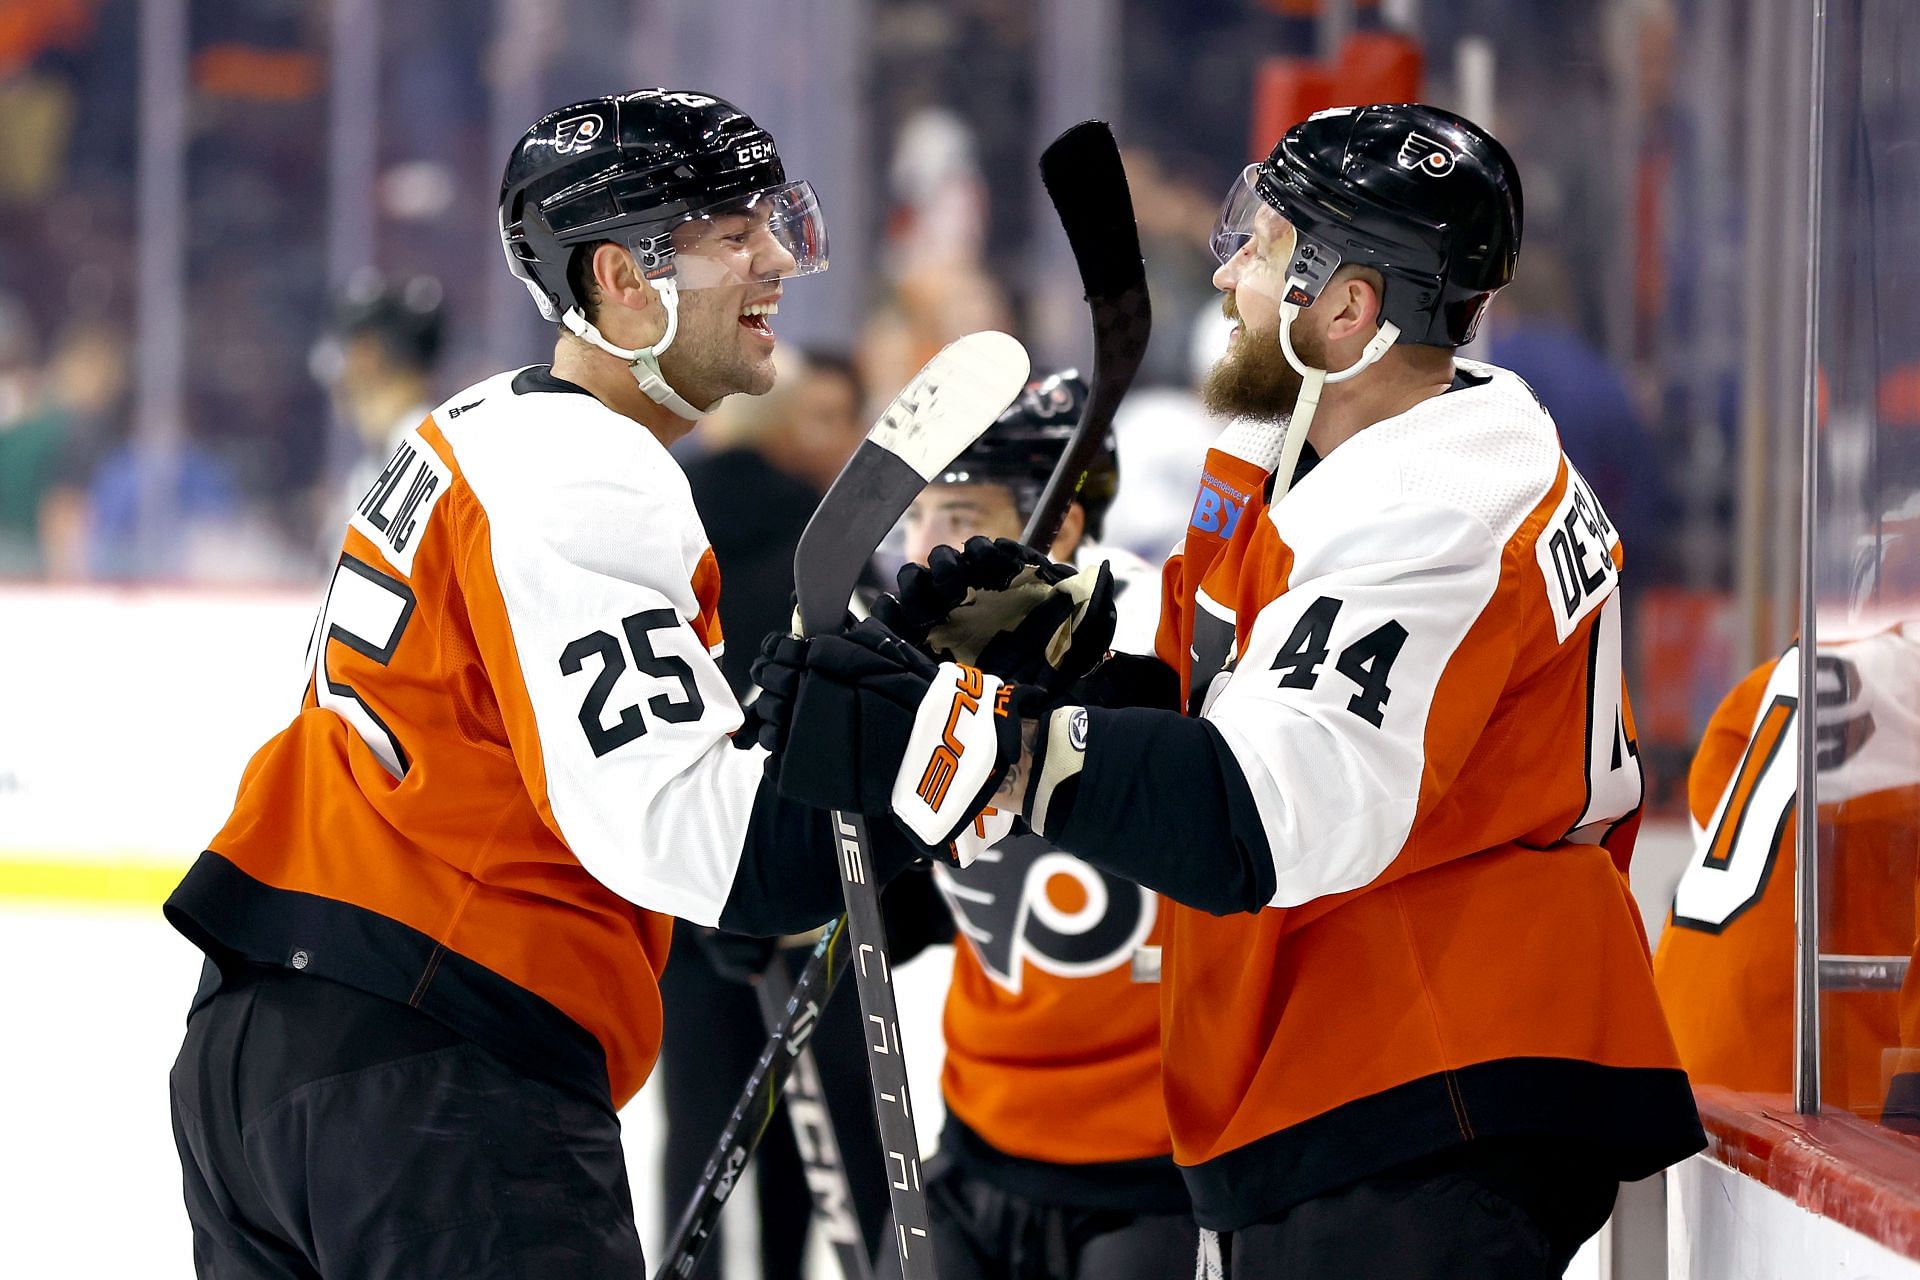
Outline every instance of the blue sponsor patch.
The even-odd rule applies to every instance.
[[[1246,495],[1208,474],[1203,476],[1201,488],[1190,521],[1193,529],[1229,540],[1233,537],[1239,518],[1247,503]]]

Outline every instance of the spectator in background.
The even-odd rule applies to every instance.
[[[59,419],[43,402],[38,354],[32,322],[23,304],[9,295],[0,295],[0,577],[37,575],[39,567],[37,523],[40,497],[58,454],[62,427]]]
[[[1138,380],[1140,386],[1197,386],[1190,346],[1196,327],[1212,330],[1220,314],[1218,295],[1205,284],[1215,263],[1205,249],[1219,211],[1218,189],[1229,175],[1223,174],[1203,185],[1152,150],[1130,146],[1123,153],[1157,329],[1167,336],[1149,346]],[[1200,369],[1210,368],[1224,345],[1224,335],[1219,346],[1207,353]],[[1218,326],[1221,335],[1231,326]]]
[[[1121,464],[1129,480],[1105,521],[1105,540],[1160,566],[1181,541],[1199,488],[1204,456],[1225,423],[1208,413],[1197,392],[1213,365],[1223,357],[1233,323],[1215,301],[1194,312],[1179,354],[1186,363],[1186,382],[1139,388],[1127,396],[1116,413],[1114,427]]]
[[[725,583],[718,607],[726,646],[717,661],[736,694],[745,700],[752,690],[748,670],[762,635],[787,628],[792,611],[794,548],[819,499],[865,435],[862,392],[850,360],[836,353],[812,352],[793,359],[784,349],[775,358],[780,373],[770,394],[729,399],[701,428],[716,448],[686,462],[687,478]],[[773,940],[742,938],[681,923],[674,929],[670,959],[662,978],[664,1018],[660,1071],[667,1120],[662,1185],[670,1219],[687,1201],[767,1034],[749,981],[774,960]],[[888,1207],[882,1157],[869,1096],[858,1003],[844,997],[826,1008],[811,1043],[869,1252],[879,1245]],[[812,1202],[790,1126],[776,1119],[752,1161],[760,1209],[760,1280],[799,1280]],[[710,1244],[695,1277],[719,1280],[722,1249]]]
[[[837,353],[806,352],[792,369],[784,351],[775,357],[782,370],[773,392],[756,398],[736,397],[715,413],[709,424],[724,445],[687,463],[686,469],[696,506],[707,528],[725,585],[720,604],[721,627],[729,644],[719,663],[737,696],[745,697],[751,685],[747,673],[761,636],[786,627],[792,610],[792,559],[800,534],[827,487],[865,436],[860,387],[849,359]]]
[[[1565,262],[1549,248],[1529,249],[1529,257],[1492,310],[1489,361],[1517,373],[1534,391],[1556,423],[1564,450],[1618,526],[1627,532],[1635,549],[1635,578],[1640,584],[1668,579],[1667,553],[1676,514],[1665,481],[1661,454],[1620,373],[1577,327],[1575,300]]]
[[[130,374],[130,346],[125,332],[103,321],[83,321],[70,326],[58,339],[47,369],[47,400],[64,422],[60,449],[40,502],[37,519],[43,572],[50,580],[69,581],[86,577],[88,562],[88,532],[92,513],[86,491],[108,443],[124,434]]]

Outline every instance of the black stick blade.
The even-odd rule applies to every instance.
[[[1128,184],[1118,147],[1109,125],[1092,119],[1069,128],[1044,150],[1040,159],[1042,181],[1072,247],[1088,298],[1110,298],[1144,285],[1145,272]]]

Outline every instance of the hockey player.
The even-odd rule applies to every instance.
[[[659,987],[672,916],[752,933],[800,931],[835,915],[841,897],[825,818],[774,794],[761,751],[729,746],[742,715],[716,665],[718,573],[686,481],[665,448],[724,396],[767,391],[782,282],[826,267],[825,230],[810,187],[788,179],[772,136],[718,97],[658,89],[580,102],[533,124],[508,159],[498,213],[508,264],[561,332],[548,365],[495,375],[451,397],[406,435],[353,513],[309,655],[310,678],[297,716],[249,762],[231,816],[166,904],[167,918],[210,957],[172,1080],[173,1111],[200,1274],[219,1277],[472,1276],[636,1277],[644,1274],[615,1112],[645,1081],[659,1046]],[[882,829],[874,853],[882,874],[914,853]]]
[[[1688,787],[1696,840],[1655,958],[1656,978],[1684,1063],[1693,1081],[1755,1092],[1791,1093],[1794,1061],[1795,886],[1800,646],[1796,644],[1745,677],[1716,708],[1693,761]],[[1904,955],[1913,947],[1917,770],[1909,730],[1920,722],[1920,640],[1907,623],[1884,618],[1823,641],[1816,658],[1818,803],[1833,873],[1822,876],[1820,950],[1871,956]],[[1900,1002],[1893,991],[1833,991],[1821,998],[1821,1092],[1825,1102],[1873,1117],[1887,1091],[1882,1056],[1900,1042]]]
[[[1661,1012],[1626,874],[1642,789],[1620,669],[1619,540],[1528,388],[1506,371],[1454,358],[1518,257],[1520,182],[1506,151],[1477,125],[1424,105],[1327,110],[1297,126],[1233,185],[1216,232],[1217,284],[1240,323],[1207,391],[1214,409],[1242,416],[1211,454],[1182,555],[1169,565],[1159,651],[1186,679],[1192,713],[1084,704],[929,659],[870,620],[840,636],[768,644],[761,682],[780,688],[781,789],[819,804],[873,803],[872,787],[820,763],[893,751],[901,765],[884,803],[928,844],[948,842],[987,806],[1018,811],[1052,845],[1165,894],[1162,1070],[1175,1147],[1202,1227],[1201,1260],[1209,1275],[1554,1277],[1608,1214],[1619,1179],[1647,1176],[1704,1144],[1692,1098]],[[1307,441],[1320,461],[1278,502],[1267,502],[1289,414],[1311,415],[1318,370],[1328,374]],[[944,749],[946,786],[923,785]]]
[[[934,873],[959,930],[945,1013],[944,1121],[939,1158],[927,1170],[927,1195],[941,1280],[1161,1280],[1191,1267],[1195,1231],[1184,1186],[1174,1165],[1160,1083],[1158,992],[1129,976],[1136,948],[1158,942],[1162,905],[1157,895],[1052,848],[1010,813],[987,813],[959,835],[965,867],[936,864]],[[906,519],[909,560],[953,563],[954,549],[974,538],[1017,538],[1085,409],[1087,386],[1069,371],[1034,381],[999,421],[916,500]],[[1110,566],[1118,615],[1114,644],[1140,653],[1151,648],[1159,610],[1157,575],[1144,561],[1096,541],[1119,480],[1111,439],[1070,508],[1052,554],[1081,570]]]

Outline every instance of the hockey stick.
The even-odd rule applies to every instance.
[[[854,1208],[853,1192],[813,1054],[802,1039],[788,1048],[794,1062],[785,1086],[785,1107],[813,1204],[812,1219],[835,1254],[843,1280],[872,1280],[867,1244]],[[810,1001],[803,1011],[791,1003],[797,982],[789,973],[785,957],[778,955],[756,983],[757,997],[766,1026],[777,1033],[785,1024],[790,1009],[802,1015],[809,1030],[820,1016],[820,1006],[831,992],[834,978],[844,965],[846,932],[843,918],[829,926],[841,940],[837,964],[830,957],[826,985],[817,1001]]]
[[[1147,348],[1152,323],[1144,266],[1127,179],[1111,129],[1102,121],[1086,121],[1067,130],[1046,148],[1040,159],[1041,178],[1072,248],[1091,314],[1094,343],[1093,375],[1087,406],[1023,533],[1022,542],[1042,550],[1049,549],[1110,428],[1117,408],[1137,373]]]
[[[1110,130],[1104,123],[1089,121],[1067,131],[1042,153],[1042,178],[1069,238],[1091,313],[1096,354],[1089,403],[1022,534],[1023,543],[1048,550],[1143,358],[1151,323],[1142,259],[1127,180]],[[700,1187],[668,1249],[668,1258],[689,1257],[679,1275],[691,1270],[738,1170],[758,1143],[791,1063],[790,1050],[838,984],[845,949],[834,953],[818,947],[799,978],[797,989],[807,997],[788,1002],[784,1022],[769,1026],[770,1039],[734,1113],[763,1117],[743,1140],[740,1126],[730,1119]],[[769,1085],[769,1071],[780,1073]]]
[[[838,628],[855,585],[875,547],[922,489],[987,429],[1024,386],[1031,368],[1024,349],[1005,335],[981,333],[949,346],[903,391],[836,480],[802,534],[795,555],[796,594],[803,635],[820,635]],[[856,986],[868,1031],[867,1056],[904,1280],[935,1280],[935,1267],[888,954],[865,819],[861,814],[834,811]]]
[[[897,1020],[864,822],[858,815],[833,814],[849,915],[829,928],[797,983],[783,1026],[770,1037],[670,1242],[655,1280],[690,1274],[744,1163],[756,1147],[795,1061],[794,1048],[805,1044],[796,1019],[805,1017],[806,1035],[839,975],[850,943],[857,952],[861,1008],[877,1041],[867,1043],[881,1139],[890,1164],[889,1183],[906,1280],[933,1280],[918,1156],[898,1039]],[[1004,334],[986,331],[960,339],[939,352],[896,397],[830,488],[801,537],[794,564],[802,630],[811,636],[838,627],[858,577],[874,549],[928,483],[980,436],[1023,387],[1031,367],[1021,344]]]
[[[689,1277],[710,1241],[724,1205],[769,1125],[782,1090],[811,1037],[824,1003],[844,968],[849,948],[844,917],[831,922],[813,949],[809,961],[785,1002],[786,1016],[779,1031],[769,1040],[749,1077],[745,1090],[724,1124],[716,1149],[663,1252],[663,1261],[654,1273],[654,1280]]]

